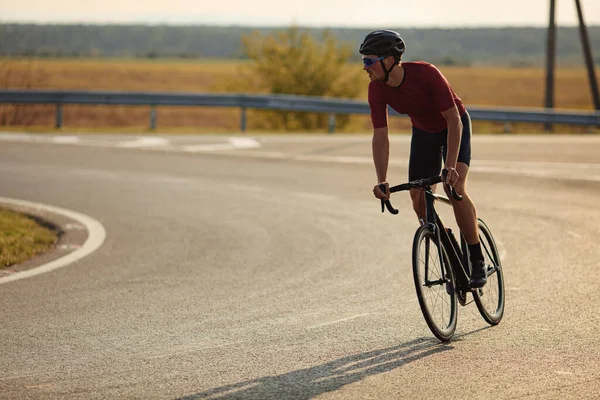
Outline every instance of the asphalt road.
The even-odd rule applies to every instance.
[[[450,344],[440,344],[427,329],[416,300],[409,258],[416,222],[406,192],[392,197],[400,215],[381,214],[371,191],[375,176],[370,159],[369,136],[260,136],[241,138],[186,136],[157,139],[126,138],[113,135],[76,137],[2,135],[0,139],[0,196],[38,202],[83,213],[101,222],[107,235],[100,249],[72,264],[42,275],[0,284],[0,398],[202,398],[247,399],[518,398],[599,398],[600,389],[600,280],[595,276],[599,269],[600,136],[475,136],[470,191],[480,215],[493,231],[503,256],[507,299],[504,319],[497,327],[488,327],[473,303],[459,309],[457,334]],[[408,136],[393,137],[389,180],[395,183],[405,182]],[[448,223],[453,219],[449,209],[439,209]]]

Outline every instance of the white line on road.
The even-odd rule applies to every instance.
[[[257,148],[261,146],[260,142],[256,141],[255,139],[242,137],[233,137],[229,138],[229,143],[235,148]]]
[[[105,240],[106,232],[102,224],[98,221],[84,214],[61,208],[22,200],[0,197],[0,203],[11,204],[16,206],[34,209],[62,215],[75,220],[86,227],[88,231],[88,238],[82,246],[65,256],[48,263],[29,270],[14,273],[8,276],[0,278],[0,284],[6,283],[17,280],[27,278],[54,270],[68,265],[90,254],[99,248]]]
[[[232,137],[228,139],[228,143],[207,144],[191,145],[182,146],[182,150],[188,152],[195,152],[218,151],[225,150],[258,148],[261,147],[261,143],[251,138],[237,137]]]
[[[79,142],[80,142],[80,138],[76,136],[56,136],[52,138],[52,142],[56,143],[65,144],[75,144]]]
[[[129,141],[121,142],[117,144],[118,147],[133,148],[148,148],[163,147],[168,145],[170,141],[167,139],[159,137],[141,137],[134,140]]]
[[[172,145],[168,139],[150,136],[141,137],[134,140],[122,142],[100,142],[95,140],[73,136],[58,136],[36,135],[12,132],[0,133],[0,140],[5,141],[36,142],[47,142],[59,144],[72,144],[84,146],[111,147],[132,148],[190,152],[194,153],[213,152],[242,149],[254,149],[261,148],[261,141],[270,142],[284,141],[291,144],[302,141],[302,136],[297,140],[293,138],[263,137],[260,141],[249,137],[229,137],[227,143],[192,144],[177,146]],[[600,163],[525,161],[483,160],[473,159],[470,170],[473,173],[493,173],[506,175],[600,182]],[[287,152],[265,151],[257,151],[250,154],[246,152],[226,154],[252,157],[301,161],[308,161],[350,164],[372,164],[372,158],[368,156],[329,156],[309,154],[295,154]],[[389,165],[405,167],[408,165],[408,160],[391,158]],[[314,137],[310,136],[310,141],[332,140],[334,138]],[[346,141],[363,140],[365,138],[345,138]],[[408,140],[405,136],[401,140]]]

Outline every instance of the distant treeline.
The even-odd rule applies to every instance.
[[[266,34],[284,30],[288,28],[260,28],[236,26],[228,27],[216,26],[136,25],[65,25],[1,24],[0,29],[0,56],[71,57],[133,57],[156,58],[225,59],[245,59],[241,38],[256,31]],[[406,60],[425,60],[441,64],[480,65],[543,66],[545,58],[547,30],[543,28],[520,27],[498,28],[425,29],[394,27],[384,27],[399,31],[407,43]],[[583,65],[583,54],[578,27],[559,27],[557,34],[557,62],[561,65]],[[337,39],[357,48],[361,40],[371,29],[329,28]],[[600,63],[600,26],[589,26],[588,32],[596,65]],[[302,28],[318,38],[322,37],[322,28]]]

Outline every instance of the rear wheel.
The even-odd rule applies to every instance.
[[[439,339],[443,341],[449,341],[453,335],[456,328],[457,318],[457,303],[454,278],[452,271],[447,261],[443,248],[439,248],[433,232],[429,225],[423,225],[416,232],[413,243],[413,269],[414,281],[418,299],[425,320],[432,333]]]
[[[497,325],[503,317],[505,302],[504,282],[501,261],[496,245],[490,230],[484,222],[478,219],[479,235],[482,250],[487,268],[487,282],[485,286],[473,291],[474,300],[484,320],[491,325]]]

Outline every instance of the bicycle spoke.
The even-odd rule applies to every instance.
[[[479,226],[480,232],[479,236],[483,254],[485,259],[486,266],[490,267],[487,272],[487,283],[483,288],[474,293],[477,305],[481,314],[487,322],[493,325],[497,324],[501,320],[504,310],[504,304],[503,277],[501,261],[498,257],[498,251],[492,238],[491,233],[485,224],[480,222]]]
[[[488,259],[492,261],[494,266],[496,267],[496,263],[493,256],[488,247],[486,243],[487,243],[487,238],[483,238],[482,235],[479,235],[480,242],[485,251],[485,255],[486,253],[488,257]]]
[[[445,283],[439,283],[434,285],[428,286],[430,282],[443,282],[441,274],[441,266],[439,260],[439,255],[436,247],[431,246],[431,242],[428,238],[425,242],[425,255],[420,254],[419,259],[421,263],[425,268],[424,273],[419,273],[427,300],[433,318],[445,329],[450,325],[449,317],[451,304],[449,299],[450,297],[446,291]]]

